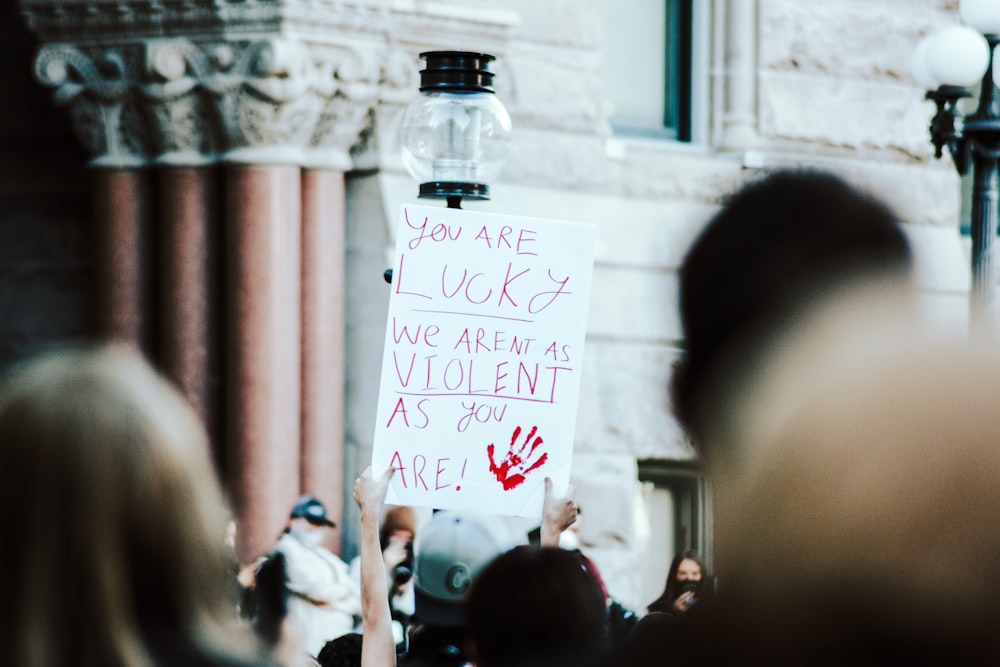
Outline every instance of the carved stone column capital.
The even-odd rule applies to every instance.
[[[446,48],[475,49],[501,54],[516,18],[504,11],[457,1],[408,6],[381,0],[20,0],[22,12],[43,45],[36,59],[36,78],[54,89],[56,101],[68,107],[77,132],[95,165],[124,167],[157,164],[195,166],[220,161],[243,163],[293,164],[342,170],[379,165],[396,145],[394,135],[403,106],[416,95],[420,51]]]
[[[144,116],[151,135],[153,159],[160,164],[179,166],[196,166],[213,162],[223,147],[224,141],[219,128],[218,113],[204,87],[206,78],[212,73],[214,62],[228,60],[227,46],[206,49],[186,39],[144,41],[143,77],[134,84],[143,103]]]
[[[134,48],[112,48],[76,47],[65,45],[43,46],[36,59],[35,68],[37,78],[44,84],[55,88],[55,101],[68,107],[77,135],[96,166],[139,166],[148,161],[148,142],[134,86],[135,72],[129,71],[135,67]]]
[[[346,171],[353,168],[352,150],[362,151],[371,133],[380,91],[381,52],[374,49],[317,46],[314,50],[321,73],[316,93],[322,108],[311,135],[306,160],[307,166],[328,168]]]

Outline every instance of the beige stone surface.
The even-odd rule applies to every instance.
[[[587,335],[609,340],[662,342],[679,340],[681,334],[676,309],[677,282],[675,274],[651,270],[647,267],[609,266],[598,264],[594,270]]]
[[[695,454],[679,426],[671,415],[668,385],[670,369],[676,357],[676,349],[667,345],[599,339],[587,343],[576,431],[575,451],[593,454],[608,453],[621,453],[637,459],[655,459],[686,461],[694,459]]]
[[[514,39],[555,45],[565,48],[593,48],[600,38],[601,30],[598,18],[601,0],[547,0],[543,3],[536,0],[504,0],[495,3],[515,12],[522,17]]]
[[[603,130],[606,123],[603,106],[601,63],[598,52],[570,50],[550,45],[519,44],[509,57],[510,85],[511,94],[503,100],[513,118],[521,125],[560,131],[579,131],[593,133]]]
[[[924,35],[953,20],[928,11],[931,2],[899,2],[845,0],[821,2],[803,2],[799,0],[766,0],[760,3],[760,31],[769,38],[760,41],[760,68],[767,70],[783,70],[843,79],[855,79],[890,82],[911,80],[911,64],[914,45]]]
[[[878,84],[867,81],[847,80],[788,72],[773,71],[760,73],[760,132],[769,142],[784,146],[794,151],[810,150],[814,152],[845,155],[864,153],[883,162],[929,160],[934,151],[928,141],[927,126],[934,109],[922,100],[923,94],[915,86]]]
[[[643,517],[635,460],[628,455],[589,454],[577,453],[574,457],[572,480],[581,512],[579,535],[583,551],[594,560],[612,596],[629,606],[635,605],[638,598],[638,543]]]

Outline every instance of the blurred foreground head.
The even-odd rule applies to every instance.
[[[203,656],[239,655],[228,643],[237,641],[228,628],[233,616],[223,541],[227,516],[201,425],[182,397],[132,351],[115,347],[51,352],[16,369],[5,378],[0,389],[0,521],[6,538],[0,556],[0,664],[25,666],[189,664],[215,664]]]
[[[466,613],[469,635],[475,650],[476,664],[483,667],[599,665],[604,658],[607,613],[604,594],[596,580],[581,565],[576,553],[561,548],[520,546],[495,558],[474,582],[466,602]]]
[[[1000,642],[995,631],[1000,614],[1000,359],[996,348],[931,341],[844,372],[826,382],[787,419],[752,470],[727,490],[727,506],[717,520],[717,566],[728,573],[725,615],[705,625],[711,637],[725,637],[732,657],[764,664],[1000,664]]]
[[[685,349],[674,370],[671,389],[674,412],[683,427],[709,457],[713,456],[714,438],[720,416],[730,408],[733,397],[743,391],[740,381],[753,374],[763,351],[798,322],[807,310],[844,292],[869,290],[872,286],[896,283],[910,271],[910,249],[893,213],[882,201],[857,189],[833,175],[815,170],[777,171],[748,184],[731,196],[702,232],[687,253],[679,272],[680,310]]]

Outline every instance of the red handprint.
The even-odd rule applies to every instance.
[[[547,460],[547,452],[543,452],[534,463],[530,463],[530,459],[543,440],[540,436],[536,438],[537,426],[532,427],[520,448],[515,452],[516,441],[522,430],[519,425],[513,432],[508,453],[498,466],[494,458],[494,444],[490,443],[487,448],[490,464],[490,470],[503,486],[504,490],[511,490],[525,481],[525,475],[543,465]]]

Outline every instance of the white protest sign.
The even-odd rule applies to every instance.
[[[400,213],[373,445],[373,472],[377,475],[389,467],[396,468],[387,499],[387,503],[448,509],[471,509],[505,515],[541,517],[545,476],[553,480],[555,494],[565,494],[569,479],[596,239],[596,226],[418,205],[403,205]]]

